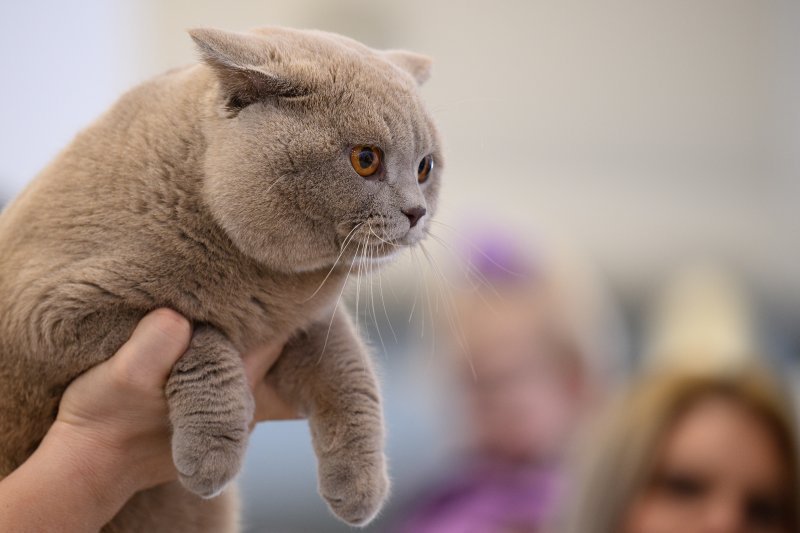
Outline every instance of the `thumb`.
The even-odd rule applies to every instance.
[[[283,350],[284,342],[274,342],[272,343],[263,345],[250,350],[243,355],[243,362],[250,387],[253,389],[263,380],[270,369],[276,362]]]
[[[191,326],[188,320],[176,312],[166,308],[153,311],[144,317],[138,324],[130,338],[110,361],[122,378],[129,382],[140,383],[147,386],[163,387],[174,365],[187,349],[191,338]]]

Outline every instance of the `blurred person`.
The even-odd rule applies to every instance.
[[[465,448],[450,470],[449,474],[425,491],[405,517],[397,531],[412,533],[448,533],[545,532],[563,497],[562,459],[577,426],[608,386],[611,363],[596,332],[600,317],[608,318],[612,313],[601,313],[599,292],[586,276],[582,280],[543,258],[533,261],[515,245],[499,235],[476,248],[467,261],[468,279],[475,289],[456,293],[454,309],[455,325],[450,328],[449,348],[454,358],[448,368],[456,380],[467,428],[460,444]]]
[[[757,366],[744,365],[716,372],[674,369],[657,374],[639,383],[620,402],[604,430],[594,434],[588,445],[593,449],[580,486],[583,493],[572,513],[571,533],[790,533],[800,531],[798,476],[797,432],[789,398],[773,378]]]
[[[585,447],[590,452],[585,459],[577,507],[571,510],[571,531],[606,533],[787,533],[800,531],[797,432],[790,393],[782,387],[761,358],[752,305],[739,279],[719,267],[707,264],[685,267],[672,277],[656,303],[642,364],[644,374],[617,402],[597,430],[586,435]]]

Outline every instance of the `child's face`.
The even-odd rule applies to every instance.
[[[562,334],[551,321],[552,317],[542,299],[528,293],[508,291],[493,302],[494,312],[476,303],[470,312],[464,314],[467,349],[477,375],[476,380],[467,374],[464,380],[468,395],[470,420],[478,446],[485,451],[514,460],[541,460],[558,455],[577,420],[582,404],[581,369],[568,344],[560,341]]]

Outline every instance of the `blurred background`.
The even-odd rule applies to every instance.
[[[497,317],[528,317],[518,328],[535,323],[559,332],[559,341],[538,351],[568,354],[583,370],[581,398],[607,391],[652,360],[672,356],[674,335],[652,326],[676,317],[695,326],[714,316],[730,326],[720,358],[745,352],[762,354],[792,380],[800,360],[800,85],[800,3],[793,1],[708,0],[700,2],[577,1],[297,0],[245,1],[134,0],[66,2],[34,0],[0,4],[0,205],[11,200],[70,139],[130,87],[169,68],[197,60],[187,28],[208,25],[237,31],[264,24],[316,28],[345,34],[376,48],[406,48],[435,58],[434,75],[421,90],[443,133],[447,161],[440,222],[433,230],[448,246],[429,244],[442,273],[471,279],[500,302]],[[436,306],[421,317],[422,286],[441,289],[436,269],[408,260],[381,273],[386,310],[373,311],[363,286],[360,292],[360,329],[372,339],[385,387],[393,497],[386,511],[367,531],[389,531],[402,526],[475,440],[481,415],[496,422],[499,415],[482,412],[481,376],[501,371],[475,356],[474,379],[448,354],[481,352],[472,345],[511,346],[510,321],[460,315],[458,310],[482,308],[485,303],[460,294],[450,305],[459,320],[477,323],[466,340]],[[242,481],[247,531],[345,531],[317,497],[313,456],[304,422],[264,424],[255,431]],[[481,261],[487,257],[539,288],[521,296],[506,277]],[[555,418],[577,420],[588,415],[575,404]],[[546,449],[566,445],[560,441],[541,445]],[[356,290],[349,298],[356,312]]]

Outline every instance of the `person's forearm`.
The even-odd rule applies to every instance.
[[[67,430],[54,426],[36,451],[26,462],[4,479],[0,480],[0,531],[29,532],[96,532],[113,517],[133,493],[132,484],[128,482],[115,458],[94,449],[88,449],[84,442],[76,438]]]

